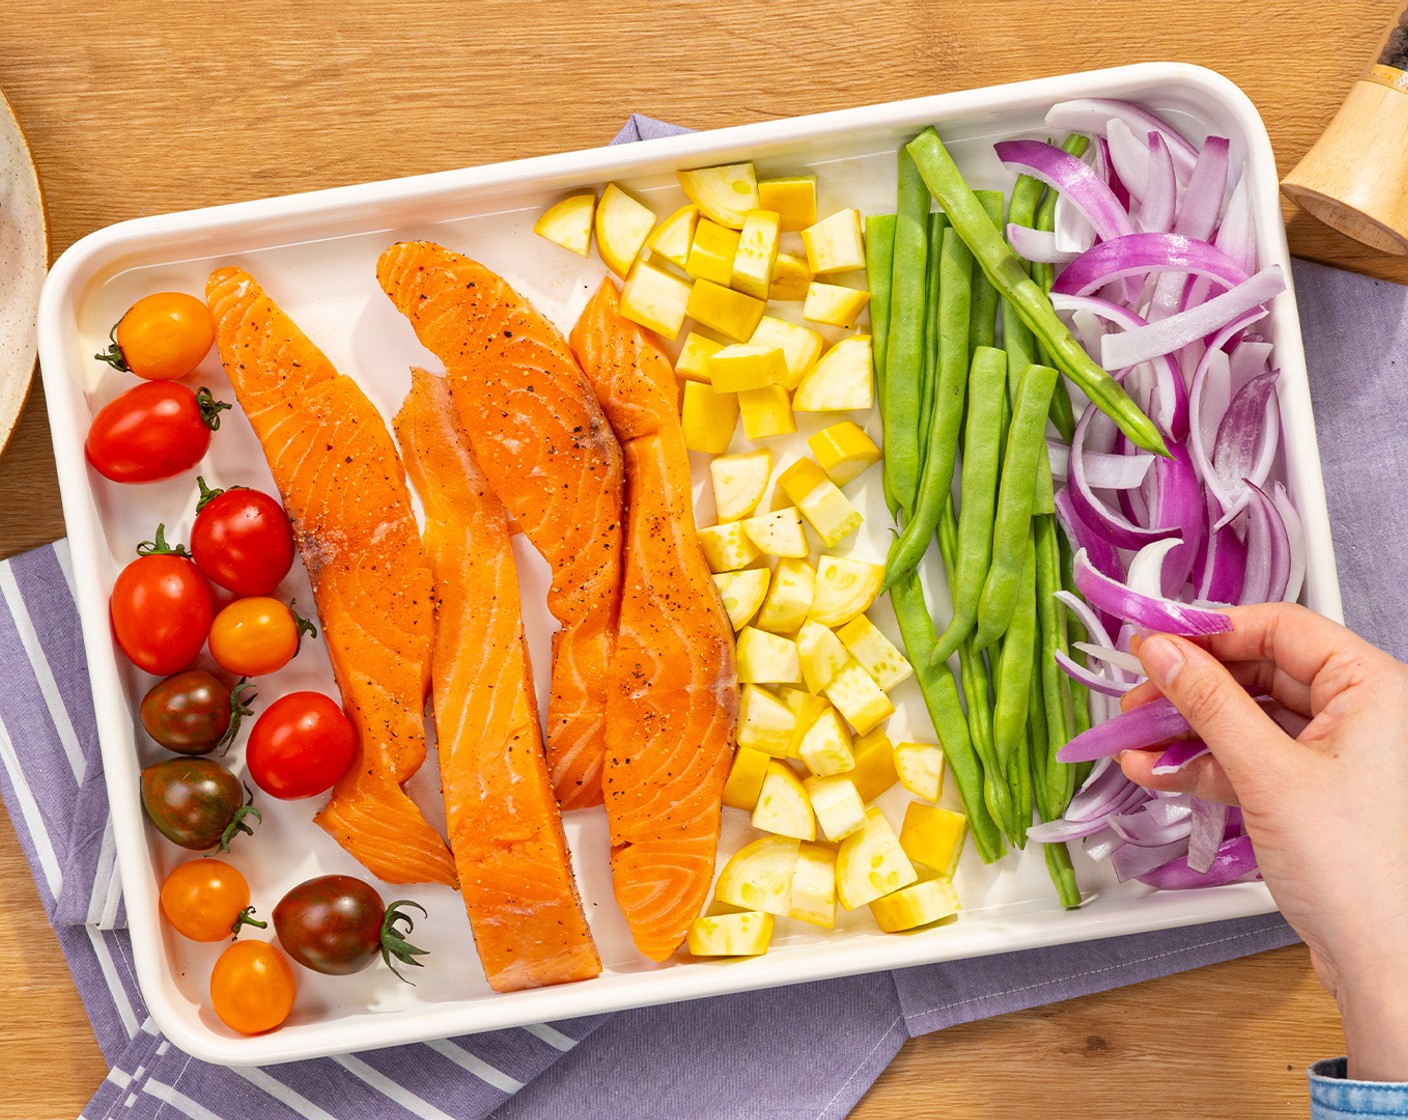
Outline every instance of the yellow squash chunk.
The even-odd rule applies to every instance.
[[[760,204],[756,175],[751,162],[676,172],[677,178],[686,196],[712,221],[736,230],[741,229],[748,212],[759,208]]]
[[[703,279],[727,286],[731,281],[734,258],[736,254],[740,236],[736,229],[731,229],[705,218],[701,218],[697,225],[685,268],[688,275],[695,280]]]
[[[780,252],[775,262],[773,275],[769,290],[769,300],[781,302],[800,302],[804,301],[812,280],[812,273],[805,260],[784,252]]]
[[[764,496],[771,473],[772,456],[768,448],[733,454],[722,455],[710,461],[710,473],[717,520],[722,523],[740,520],[754,512]]]
[[[818,412],[869,409],[874,403],[871,338],[865,333],[844,338],[824,354],[797,386],[794,407],[800,411]]]
[[[686,936],[686,949],[693,956],[756,956],[764,954],[769,946],[775,920],[773,914],[756,911],[744,911],[736,913],[697,917],[691,924]]]
[[[836,899],[836,851],[828,845],[812,842],[803,842],[800,846],[792,883],[791,905],[789,911],[791,918],[824,928],[834,928]]]
[[[866,808],[851,778],[847,773],[833,776],[806,778],[803,783],[811,800],[814,813],[825,837],[834,843],[842,840],[863,828],[866,822]]]
[[[870,296],[868,291],[813,280],[807,287],[803,304],[803,317],[807,320],[844,328],[852,327],[869,302]]]
[[[763,604],[769,588],[770,574],[767,568],[758,568],[738,571],[717,572],[713,577],[734,630],[738,631],[751,620]]]
[[[738,571],[759,558],[760,553],[744,532],[739,521],[722,525],[708,526],[696,530],[699,543],[712,572],[716,574]]]
[[[931,801],[936,801],[941,797],[945,765],[942,749],[936,744],[907,742],[901,742],[894,746],[895,769],[902,785],[913,794]]]
[[[655,332],[673,341],[683,327],[691,284],[643,259],[637,259],[621,291],[619,308],[622,316]]]
[[[917,874],[904,852],[888,820],[878,808],[872,807],[866,811],[866,824],[840,842],[837,861],[837,898],[845,909],[852,910],[893,892],[917,880]]]
[[[739,390],[738,398],[745,437],[750,440],[758,440],[792,433],[797,430],[789,394],[783,386],[779,384],[755,389]]]
[[[868,674],[852,658],[837,673],[823,692],[858,735],[866,735],[895,712],[894,705]]]
[[[753,684],[744,684],[740,690],[737,742],[739,746],[759,751],[775,758],[785,758],[797,723],[793,710],[774,694]]]
[[[744,531],[761,553],[778,557],[803,558],[809,554],[809,550],[800,514],[794,507],[785,507],[779,510],[746,518],[741,523]]]
[[[699,217],[699,207],[689,203],[668,216],[649,237],[646,244],[652,253],[658,255],[680,269],[685,270]]]
[[[863,613],[837,629],[837,636],[856,660],[871,676],[882,690],[888,692],[913,675],[912,667],[903,654]]]
[[[550,241],[582,256],[588,256],[596,201],[595,193],[585,193],[564,198],[550,207],[534,224],[534,232]]]
[[[860,213],[856,208],[839,211],[801,231],[810,269],[814,275],[826,275],[862,269],[866,266]]]
[[[915,801],[907,806],[900,833],[901,846],[912,861],[932,869],[942,876],[951,877],[957,867],[968,831],[967,818],[961,813]]]
[[[595,228],[598,251],[610,270],[623,278],[628,275],[635,260],[655,225],[656,219],[654,212],[613,183],[609,183],[604,190],[596,210]]]
[[[850,420],[845,420],[818,431],[808,438],[807,443],[820,466],[837,486],[845,486],[882,458],[880,449],[858,424]]]
[[[778,486],[818,534],[825,548],[833,547],[860,527],[864,518],[845,495],[811,459],[801,458],[790,465],[778,477]],[[826,625],[840,625],[837,621]]]
[[[781,347],[738,343],[724,346],[709,357],[707,377],[717,392],[736,392],[779,384],[788,378],[786,357]]]
[[[884,566],[839,556],[823,556],[818,560],[816,590],[810,619],[827,627],[839,627],[868,610],[878,596],[883,583]],[[802,513],[806,516],[806,509],[799,504]]]
[[[724,805],[750,812],[756,805],[771,756],[759,750],[741,746],[736,749],[731,767],[723,789],[722,799]]]
[[[844,666],[853,659],[831,629],[817,622],[808,620],[798,630],[796,640],[805,687],[811,692],[819,694],[825,690]]]
[[[782,232],[800,232],[816,223],[816,189],[817,181],[815,176],[762,179],[758,181],[759,204],[764,208],[775,211],[779,214]]]
[[[894,760],[893,746],[885,731],[877,728],[853,741],[852,749],[856,768],[849,774],[864,801],[872,801],[892,787],[898,781]]]
[[[688,315],[702,325],[738,342],[744,342],[752,336],[765,312],[766,302],[733,290],[707,279],[695,280],[688,305]]]
[[[791,639],[747,626],[738,633],[736,643],[736,657],[739,683],[768,684],[796,684],[802,681],[797,645]]]
[[[752,815],[752,823],[755,828],[774,834],[809,841],[815,839],[815,820],[809,798],[798,775],[786,762],[774,759],[769,764],[757,804]]]
[[[960,908],[958,897],[951,883],[945,879],[932,879],[912,884],[869,903],[871,912],[879,928],[885,932],[898,932],[917,928],[955,915]]]
[[[695,381],[687,381],[684,386],[681,422],[686,446],[689,450],[712,454],[722,454],[728,450],[739,415],[737,394],[717,392],[710,385]]]
[[[805,621],[813,600],[815,581],[815,570],[805,559],[783,556],[776,564],[765,597],[758,612],[757,627],[779,634],[795,634]]]
[[[797,839],[771,835],[749,842],[728,860],[720,874],[715,887],[715,896],[718,901],[747,910],[755,909],[778,916],[788,916],[790,911],[791,887],[801,844]]]
[[[796,725],[791,742],[788,747],[787,757],[800,760],[799,747],[804,734],[830,705],[826,699],[801,689],[786,686],[778,692],[791,709],[796,717]]]
[[[679,356],[676,361],[674,369],[677,376],[689,380],[710,383],[708,360],[725,345],[695,331],[686,334]]]
[[[821,334],[808,328],[771,316],[763,316],[750,341],[750,345],[778,348],[782,351],[787,369],[786,379],[780,383],[789,391],[795,389],[818,360],[825,345],[825,340]]]
[[[829,704],[801,735],[797,747],[797,754],[816,777],[827,777],[851,771],[854,767],[850,733],[837,710]]]
[[[776,212],[766,209],[757,209],[747,213],[740,232],[732,268],[731,287],[759,299],[766,300],[769,296],[772,275],[778,252],[780,232],[780,218]]]

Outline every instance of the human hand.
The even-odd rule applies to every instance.
[[[1127,695],[1126,708],[1165,694],[1211,750],[1176,774],[1154,776],[1151,770],[1159,752],[1128,751],[1119,759],[1126,775],[1143,786],[1240,804],[1265,882],[1286,919],[1309,946],[1316,973],[1341,1007],[1351,1078],[1408,1082],[1408,667],[1331,621],[1295,605],[1267,604],[1228,609],[1234,630],[1194,642],[1161,634],[1146,639],[1135,650],[1150,680]],[[1265,695],[1309,721],[1294,738],[1271,719],[1253,697]]]

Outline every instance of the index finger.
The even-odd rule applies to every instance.
[[[1309,685],[1332,657],[1340,655],[1362,655],[1381,654],[1376,648],[1338,623],[1296,604],[1266,603],[1228,608],[1225,612],[1233,624],[1232,630],[1209,636],[1202,644],[1220,662],[1270,661],[1295,680]]]

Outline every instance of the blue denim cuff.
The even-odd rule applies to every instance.
[[[1311,1120],[1371,1120],[1375,1118],[1408,1117],[1408,1083],[1384,1083],[1347,1079],[1347,1058],[1340,1057],[1319,1061],[1308,1069],[1311,1103]]]

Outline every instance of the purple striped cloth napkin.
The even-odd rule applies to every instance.
[[[196,1061],[173,1047],[151,1024],[136,985],[122,905],[66,545],[61,542],[0,564],[0,660],[7,668],[7,687],[0,691],[0,789],[111,1071],[82,1115],[86,1120],[188,1117],[194,1120],[295,1117],[460,1120],[684,1118],[837,1118],[848,1114],[907,1038],[968,1021],[1095,992],[1288,944],[1296,938],[1276,915],[968,960],[256,1069],[227,1069]],[[1295,269],[1347,617],[1356,630],[1405,657],[1408,639],[1376,605],[1408,576],[1408,561],[1391,549],[1360,547],[1356,541],[1394,539],[1408,531],[1408,480],[1398,422],[1408,408],[1408,379],[1393,379],[1392,366],[1408,349],[1408,289],[1297,261]],[[636,115],[617,139],[633,141],[680,130]],[[1382,464],[1374,488],[1362,486],[1366,468]]]

